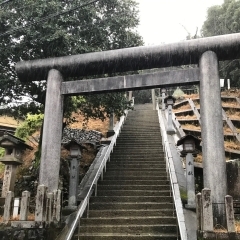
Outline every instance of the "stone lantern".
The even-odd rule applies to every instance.
[[[168,115],[167,130],[167,134],[171,134],[169,135],[175,134],[175,129],[173,128],[172,117],[172,108],[176,100],[173,96],[169,96],[164,99],[164,104],[165,102],[168,111]]]
[[[25,143],[26,142],[21,139],[16,137],[15,136],[8,133],[4,133],[4,134],[0,139],[0,147],[4,148],[5,149],[5,153],[3,157],[0,160],[4,165],[5,163],[5,168],[4,175],[2,193],[2,197],[6,197],[7,192],[10,191],[14,191],[14,187],[15,183],[17,166],[22,164],[23,163],[22,158],[23,152],[27,149],[28,149],[32,150],[33,148]]]
[[[167,92],[166,88],[161,88],[161,92],[162,96],[161,95],[162,99],[162,110],[165,110],[165,105],[164,101],[166,94],[166,90]]]
[[[86,147],[84,147],[76,141],[73,139],[68,142],[64,144],[63,143],[63,147],[70,151],[70,173],[69,192],[68,206],[67,208],[75,210],[77,206],[77,190],[79,182],[79,168],[81,156],[81,150]]]
[[[114,127],[114,112],[112,111],[109,118],[109,129],[107,133],[107,138],[111,137],[115,134]]]
[[[199,149],[201,140],[190,134],[185,136],[178,140],[177,145],[178,146],[182,145],[183,146],[183,150],[181,151],[181,155],[182,157],[186,156],[186,172],[187,188],[187,192],[188,200],[186,205],[184,207],[192,209],[196,208],[195,199],[195,185],[194,170],[194,166],[193,155],[196,156],[197,154],[197,149]]]

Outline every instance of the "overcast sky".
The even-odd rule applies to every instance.
[[[185,40],[189,32],[193,37],[198,26],[198,34],[202,26],[202,25],[206,18],[207,10],[210,6],[217,5],[221,5],[225,0],[136,0],[136,2],[139,2],[140,18],[140,25],[138,29],[140,34],[143,38],[146,45],[156,45],[164,43],[175,42]]]

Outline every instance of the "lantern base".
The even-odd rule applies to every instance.
[[[185,208],[191,210],[191,209],[194,210],[196,209],[196,204],[185,204]]]
[[[115,131],[113,130],[108,130],[107,134],[107,138],[108,138],[114,135],[115,133]]]
[[[168,128],[167,130],[167,134],[170,135],[172,135],[176,133],[175,129],[171,128]]]
[[[65,216],[69,215],[77,210],[77,206],[67,206],[63,208],[62,211],[63,215]]]

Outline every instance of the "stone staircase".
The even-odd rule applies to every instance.
[[[135,107],[134,111],[129,112],[127,120],[119,137],[110,161],[107,165],[107,171],[104,175],[104,181],[99,181],[98,188],[98,196],[90,198],[90,203],[89,218],[81,218],[80,232],[75,234],[75,239],[86,240],[108,240],[112,239],[117,240],[133,240],[137,239],[150,240],[154,239],[163,240],[174,240],[179,239],[178,234],[174,206],[170,191],[170,186],[167,180],[166,169],[164,162],[159,125],[156,111],[151,110],[151,105],[140,105]]]

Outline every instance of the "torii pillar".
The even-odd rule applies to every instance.
[[[48,192],[52,192],[58,189],[59,174],[60,164],[61,142],[62,133],[63,115],[63,96],[61,93],[61,86],[63,79],[61,73],[57,70],[51,69],[48,74],[47,82],[46,101],[44,114],[43,137],[42,142],[41,157],[39,179],[39,185],[43,184],[48,187]]]
[[[209,188],[211,191],[213,206],[214,225],[219,224],[225,227],[224,217],[225,213],[224,206],[224,199],[227,194],[227,185],[226,164],[224,146],[224,139],[222,115],[221,93],[220,89],[218,63],[217,55],[211,51],[206,51],[201,56],[199,61],[200,75],[200,95],[201,117],[202,150],[203,158],[203,168],[204,188]]]

